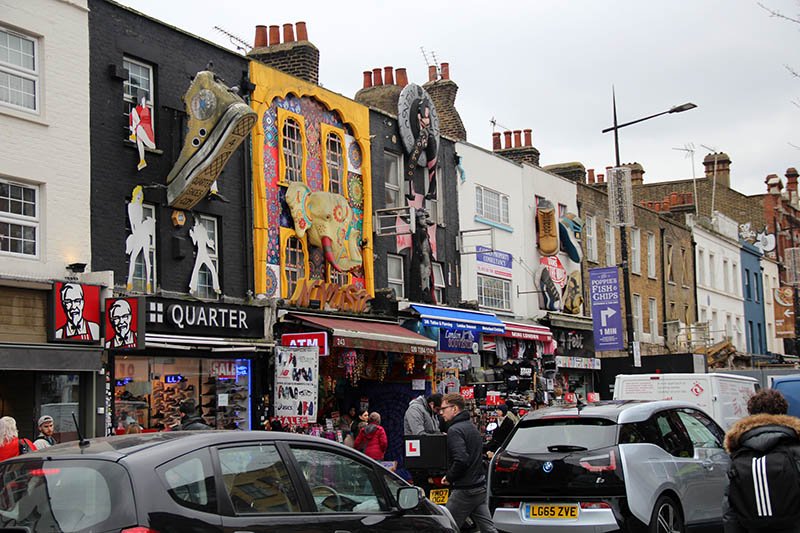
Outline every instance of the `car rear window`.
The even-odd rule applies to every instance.
[[[615,445],[617,425],[614,421],[604,418],[574,416],[576,417],[556,417],[522,421],[506,446],[507,451],[518,453],[553,453],[597,449]]]
[[[8,462],[0,464],[0,480],[2,487],[0,494],[0,527],[24,527],[34,531],[54,531],[68,533],[117,530],[136,523],[135,508],[129,475],[122,466],[108,461],[94,460],[59,460],[53,461],[32,460],[20,462]]]

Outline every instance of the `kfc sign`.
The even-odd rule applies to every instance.
[[[281,345],[291,347],[319,347],[319,356],[325,356],[329,355],[328,340],[327,332],[307,332],[305,333],[299,333],[283,334],[281,337]]]
[[[126,298],[111,298],[105,300],[105,348],[119,350],[136,350],[145,348],[144,339],[144,299],[140,297],[130,297]]]
[[[101,340],[100,324],[101,320],[100,295],[101,287],[73,282],[55,282],[51,293],[48,335],[50,342],[56,342],[82,344],[100,344]]]

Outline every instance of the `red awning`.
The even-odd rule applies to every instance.
[[[395,323],[339,318],[333,318],[291,313],[289,317],[310,325],[323,328],[329,331],[332,337],[330,343],[332,347],[347,348],[428,355],[435,355],[437,342],[406,329]]]
[[[500,336],[525,340],[531,340],[544,342],[548,342],[552,340],[552,333],[549,328],[545,326],[504,321],[506,329],[505,333]]]

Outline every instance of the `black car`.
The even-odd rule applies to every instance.
[[[199,431],[121,435],[58,445],[0,463],[0,531],[155,533],[178,532],[255,532],[278,531],[313,532],[402,531],[457,532],[449,513],[421,496],[419,490],[370,459],[352,449],[324,439],[280,432]]]

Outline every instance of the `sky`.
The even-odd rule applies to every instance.
[[[712,150],[724,151],[731,157],[731,186],[747,195],[765,193],[764,177],[773,173],[783,176],[788,167],[800,167],[800,137],[800,81],[785,66],[800,72],[800,24],[773,17],[754,0],[510,0],[489,2],[474,0],[411,0],[391,2],[381,0],[299,1],[277,2],[249,0],[120,0],[122,4],[233,50],[233,44],[214,25],[252,44],[257,24],[276,25],[306,21],[310,41],[320,49],[320,83],[328,89],[352,98],[362,85],[363,71],[386,66],[407,68],[409,81],[421,85],[427,81],[428,64],[449,62],[451,79],[459,85],[456,107],[466,127],[468,142],[489,149],[493,131],[533,129],[533,144],[541,153],[541,166],[576,160],[600,173],[614,162],[613,134],[600,132],[613,124],[612,86],[616,92],[618,121],[623,124],[690,101],[699,107],[683,113],[666,115],[619,130],[621,162],[639,162],[645,168],[645,183],[704,176],[702,158]],[[800,18],[799,0],[761,0],[765,6],[792,18]],[[694,147],[694,166],[688,152],[686,148]]]

